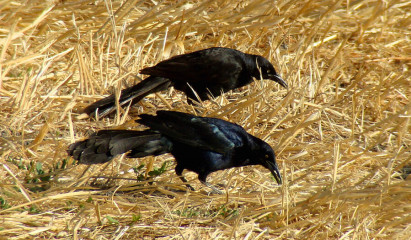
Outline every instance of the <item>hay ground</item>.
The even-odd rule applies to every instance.
[[[411,2],[406,0],[334,1],[253,0],[195,1],[113,1],[91,0],[20,1],[0,0],[0,177],[0,239],[152,239],[411,239],[411,197],[410,178],[401,180],[401,168],[410,165],[410,118]],[[172,156],[128,160],[121,156],[109,163],[89,167],[75,164],[66,154],[67,146],[97,130],[107,128],[141,128],[131,120],[139,113],[153,113],[158,109],[170,109],[194,113],[195,109],[186,103],[185,96],[173,90],[148,96],[136,107],[120,112],[119,117],[97,121],[78,118],[83,107],[138,80],[135,76],[141,68],[152,65],[171,56],[214,46],[229,47],[264,56],[270,60],[290,86],[288,91],[269,81],[257,82],[196,107],[203,116],[214,116],[240,124],[249,132],[264,139],[275,149],[284,180],[283,186],[277,186],[267,170],[261,167],[247,167],[216,172],[209,176],[210,183],[222,185],[226,195],[211,195],[208,188],[201,185],[192,173],[185,174],[197,190],[189,193],[174,174]],[[161,169],[163,161],[168,161],[165,173]],[[158,176],[147,178],[155,172]]]

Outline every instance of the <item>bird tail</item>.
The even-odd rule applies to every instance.
[[[149,94],[164,90],[171,86],[171,82],[169,79],[161,77],[150,76],[139,83],[131,87],[125,89],[121,91],[119,103],[122,108],[131,102],[130,106],[136,103]],[[83,112],[88,114],[89,116],[94,117],[98,114],[99,118],[104,117],[116,110],[115,99],[115,95],[113,94],[96,102],[95,102],[84,109]]]
[[[126,157],[131,157],[138,158],[152,155],[157,156],[171,151],[172,143],[160,134],[160,133],[149,130],[142,131],[120,130],[102,130],[90,136],[88,139],[71,144],[67,151],[69,155],[83,164],[94,164],[107,162],[117,155],[129,152]]]

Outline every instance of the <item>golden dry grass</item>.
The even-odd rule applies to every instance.
[[[127,239],[131,238],[188,239],[411,239],[411,195],[410,180],[398,179],[400,169],[410,164],[410,117],[411,3],[405,0],[335,1],[330,0],[316,1],[257,1],[103,1],[99,0],[23,1],[0,0],[0,158],[1,164],[0,237],[6,239],[51,239],[55,238],[86,239]],[[208,195],[209,189],[201,185],[192,173],[186,174],[198,191],[188,192],[175,175],[171,163],[166,172],[155,178],[153,184],[136,180],[137,174],[129,170],[143,163],[142,176],[166,161],[172,162],[172,156],[128,160],[120,156],[110,163],[89,167],[74,164],[67,156],[65,150],[70,143],[83,138],[92,131],[105,128],[139,128],[131,120],[139,113],[153,113],[158,109],[170,109],[194,113],[193,107],[186,104],[185,96],[172,90],[147,97],[140,105],[114,119],[91,120],[77,118],[81,109],[88,104],[138,80],[134,77],[140,68],[152,65],[171,56],[213,46],[224,46],[262,55],[269,59],[290,86],[288,91],[271,82],[259,82],[198,106],[204,116],[214,116],[238,123],[251,133],[264,139],[274,147],[285,180],[283,186],[277,186],[267,170],[259,167],[248,167],[217,172],[209,176],[210,183],[225,185],[226,195]]]

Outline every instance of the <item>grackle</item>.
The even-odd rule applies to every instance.
[[[204,184],[213,189],[214,192],[221,192],[206,181],[207,176],[213,172],[234,167],[253,165],[261,165],[270,170],[278,184],[282,183],[281,176],[275,158],[275,154],[271,147],[264,141],[249,134],[239,125],[215,118],[200,117],[185,113],[170,111],[158,111],[156,116],[144,114],[136,121],[150,128],[143,131],[121,130],[103,130],[93,134],[88,139],[74,143],[68,148],[68,154],[83,164],[94,164],[107,162],[119,154],[126,153],[128,158],[138,158],[151,155],[155,156],[171,152],[177,163],[174,171],[189,188],[193,189],[182,175],[184,168],[198,174],[198,179]]]
[[[122,107],[136,103],[149,94],[168,89],[169,87],[173,86],[187,95],[189,104],[194,100],[206,100],[211,97],[216,97],[225,92],[244,86],[252,82],[253,78],[260,79],[260,78],[273,80],[286,88],[288,87],[287,83],[277,74],[272,64],[262,56],[247,54],[237,50],[228,48],[215,47],[181,55],[178,55],[163,61],[152,67],[145,68],[140,71],[141,74],[151,75],[150,76],[134,86],[125,89],[121,91],[119,102]],[[115,95],[113,94],[90,105],[83,110],[90,116],[96,116],[103,117],[115,111]]]

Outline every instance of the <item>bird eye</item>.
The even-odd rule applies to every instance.
[[[268,153],[267,155],[266,153],[265,158],[268,159],[269,157]]]

